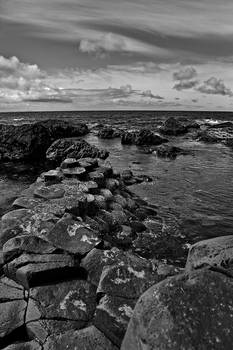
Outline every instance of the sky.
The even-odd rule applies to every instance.
[[[227,0],[62,0],[0,0],[0,111],[74,110],[119,110],[124,109],[145,110],[233,110],[233,0]]]

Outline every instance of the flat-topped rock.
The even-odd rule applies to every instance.
[[[95,287],[83,280],[74,280],[47,286],[39,287],[35,288],[30,291],[30,296],[26,316],[26,324],[29,334],[43,342],[51,335],[61,334],[73,328],[73,330],[82,328],[90,321],[94,314],[96,304]]]
[[[67,215],[56,223],[53,229],[50,231],[46,237],[49,242],[54,246],[68,252],[75,254],[84,255],[87,253],[100,243],[101,241],[93,230],[91,230],[89,226],[82,222],[75,220],[73,220],[71,216]]]
[[[74,177],[80,179],[82,179],[86,172],[86,169],[82,167],[71,167],[73,168],[68,168],[62,169],[62,171],[65,177],[72,177],[70,178]]]
[[[66,158],[61,164],[61,166],[60,164],[61,169],[65,169],[74,168],[79,166],[79,161],[75,158]]]
[[[55,185],[47,187],[43,186],[39,187],[34,191],[34,196],[38,198],[47,199],[56,199],[64,197],[65,194],[65,190],[57,187],[58,186]]]
[[[39,237],[31,235],[22,235],[13,238],[9,240],[4,244],[3,249],[3,258],[5,263],[6,263],[11,260],[20,255],[24,252],[26,253],[39,254],[46,254],[53,253],[56,249],[56,248],[46,241]]]
[[[64,350],[66,347],[70,350],[94,350],[92,349],[99,350],[118,350],[118,347],[114,346],[110,340],[101,332],[94,326],[91,326],[84,329],[75,331],[70,331],[63,334],[59,336],[53,336],[49,337],[44,346],[44,350]]]
[[[62,181],[63,177],[63,175],[61,171],[59,170],[51,170],[49,171],[42,174],[42,175],[46,183],[47,182],[51,182],[58,183]]]
[[[152,285],[159,281],[159,277],[156,272],[156,269],[147,261],[143,259],[132,256],[130,260],[126,261],[121,261],[112,265],[104,267],[102,273],[98,286],[97,293],[106,294],[119,297],[125,298],[136,299]]]
[[[75,260],[70,256],[62,254],[45,254],[41,255],[37,254],[27,254],[25,253],[14,259],[4,266],[5,275],[22,285],[27,289],[42,284],[58,280],[63,280],[68,278],[68,277],[81,274],[78,268],[79,266]]]

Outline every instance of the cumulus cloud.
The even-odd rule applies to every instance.
[[[178,91],[180,91],[190,89],[194,87],[198,84],[198,81],[194,80],[183,80],[175,84],[173,88],[177,90]]]
[[[183,69],[182,69],[179,71],[173,73],[173,80],[177,81],[173,88],[179,91],[190,89],[194,87],[198,84],[198,81],[193,79],[197,77],[197,72],[195,68],[193,67],[187,67]]]
[[[45,72],[41,71],[37,65],[33,65],[21,62],[18,58],[14,56],[9,58],[4,57],[0,55],[0,84],[1,88],[0,93],[0,98],[1,102],[9,103],[14,102],[30,101],[45,102],[45,101],[62,102],[60,101],[68,102],[67,98],[62,91],[62,90],[53,85],[48,83],[47,78],[48,78]]]
[[[184,81],[193,79],[194,78],[197,76],[197,72],[195,68],[193,67],[188,67],[186,68],[181,70],[177,72],[174,72],[173,76],[174,80]]]
[[[227,96],[233,96],[233,93],[230,88],[226,87],[224,81],[215,77],[212,77],[207,80],[200,86],[196,89],[200,92],[206,94],[220,95]]]
[[[154,95],[151,91],[152,90],[147,90],[145,91],[144,91],[140,94],[144,97],[147,97],[153,99],[163,100],[164,98],[162,96],[158,95]]]

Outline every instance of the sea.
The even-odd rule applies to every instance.
[[[170,140],[172,144],[190,151],[189,155],[181,155],[174,159],[162,159],[153,154],[145,154],[144,149],[134,146],[122,145],[120,139],[104,140],[98,138],[94,131],[83,138],[100,148],[107,148],[110,153],[108,160],[116,170],[120,172],[125,169],[130,169],[136,174],[146,174],[151,176],[153,181],[134,186],[132,190],[151,203],[157,206],[159,214],[164,217],[168,225],[179,228],[185,238],[187,245],[203,239],[219,236],[233,234],[233,149],[220,144],[207,144],[196,141],[189,136],[175,137]],[[91,129],[100,124],[115,126],[122,129],[134,129],[145,127],[156,132],[165,119],[171,116],[195,120],[202,124],[209,123],[213,124],[223,121],[233,121],[233,113],[228,112],[148,111],[101,111],[73,112],[20,112],[0,113],[0,122],[10,124],[30,123],[48,119],[65,119],[77,124],[81,121],[87,123]],[[12,163],[1,163],[0,172],[0,214],[2,215],[11,209],[12,202],[19,196],[21,191],[30,185],[44,169],[42,164],[34,164]]]

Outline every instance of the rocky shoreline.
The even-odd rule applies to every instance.
[[[232,236],[220,237],[197,243],[190,247],[185,267],[168,260],[171,255],[176,257],[178,245],[182,252],[183,239],[169,235],[156,208],[134,194],[128,186],[149,179],[136,177],[129,171],[115,173],[108,161],[99,160],[108,154],[81,140],[62,140],[64,133],[52,137],[50,141],[54,142],[47,151],[47,158],[56,168],[42,174],[12,205],[12,210],[2,217],[0,240],[1,247],[0,332],[0,348],[10,350],[77,350],[85,349],[89,350],[196,349],[230,349],[232,341],[231,331],[233,320],[233,300],[231,296],[232,270]],[[157,142],[151,133],[139,132],[129,139],[137,144],[152,145]],[[167,135],[188,132],[189,126],[181,127],[179,123],[169,121],[166,128]],[[68,132],[64,137],[72,137]],[[199,129],[193,124],[190,128]]]

